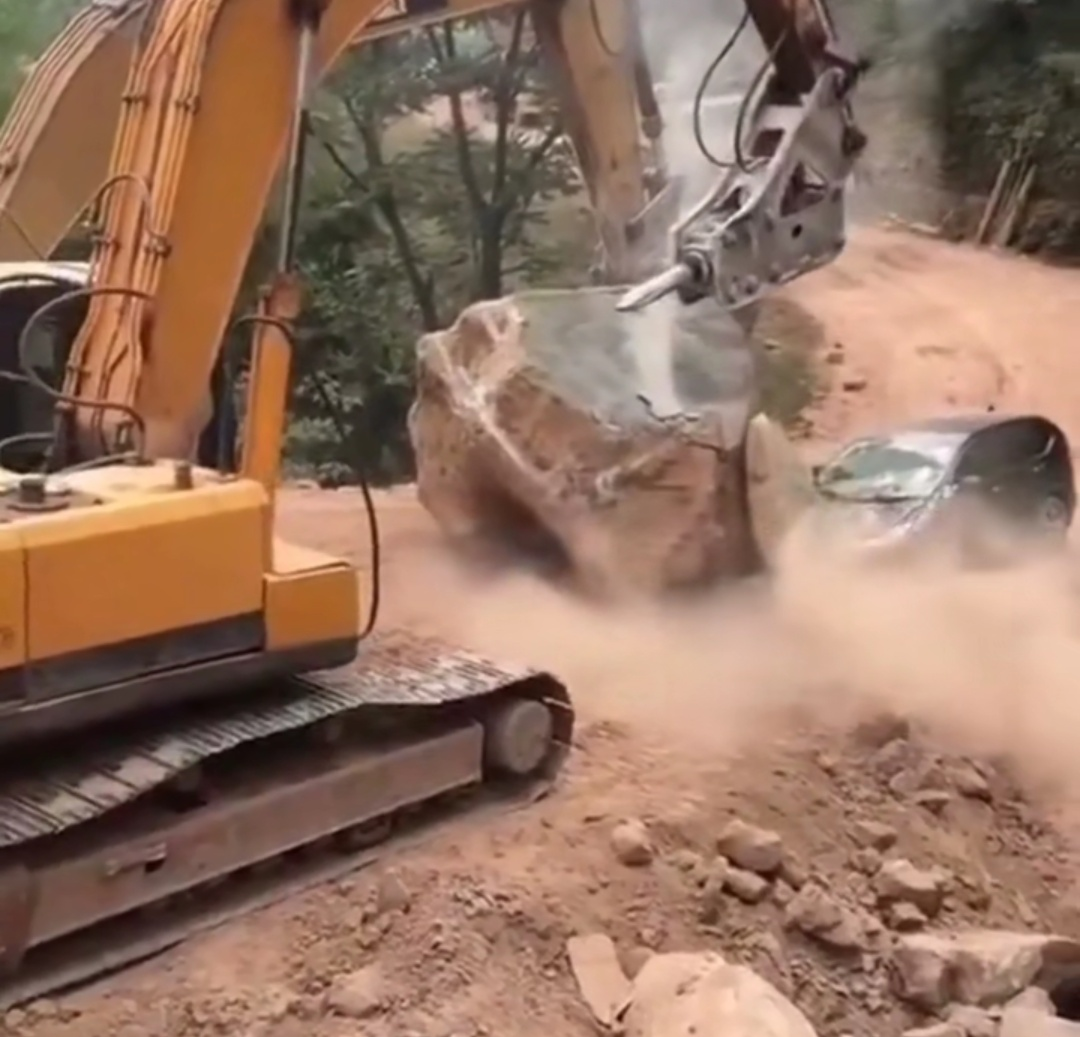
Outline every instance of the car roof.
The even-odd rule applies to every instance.
[[[982,411],[944,415],[895,426],[885,431],[884,436],[892,436],[908,432],[926,432],[970,436],[989,428],[1018,421],[1035,421],[1057,427],[1054,422],[1044,416],[1030,413],[1011,414],[994,411]]]

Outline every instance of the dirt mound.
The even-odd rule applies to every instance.
[[[655,951],[711,949],[767,978],[805,1012],[821,1037],[898,1034],[924,1018],[894,995],[890,960],[900,933],[971,926],[1068,931],[1071,918],[1061,896],[1069,878],[1065,848],[1003,769],[945,754],[895,719],[882,717],[839,739],[827,732],[809,740],[789,726],[787,736],[721,766],[706,758],[681,756],[603,721],[585,724],[565,786],[551,800],[483,827],[465,824],[443,839],[195,941],[170,958],[167,971],[150,964],[111,983],[107,995],[90,991],[8,1016],[9,1030],[46,1037],[242,1035],[248,1037],[347,1037],[362,1027],[365,1037],[481,1037],[488,1034],[589,1034],[595,1031],[568,965],[565,941],[576,933],[606,932],[630,974]]]

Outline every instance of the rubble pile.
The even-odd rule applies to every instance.
[[[603,1009],[638,1037],[752,1037],[759,1033],[788,1037],[1080,1037],[1080,943],[1039,929],[1037,906],[992,876],[981,859],[935,853],[935,834],[942,844],[961,843],[958,830],[976,821],[990,845],[1007,855],[1032,851],[1034,838],[1048,834],[1000,768],[928,749],[901,719],[885,716],[859,726],[845,752],[818,751],[815,763],[846,800],[848,814],[829,859],[798,854],[779,830],[742,815],[729,818],[704,845],[665,848],[662,824],[657,832],[642,818],[624,819],[610,829],[610,851],[625,868],[669,870],[681,875],[691,894],[698,931],[711,947],[694,954],[638,948],[632,959],[613,945],[605,957],[620,961],[629,974],[618,1006]],[[587,960],[570,959],[583,991],[604,955],[596,952]],[[1065,861],[1051,841],[1038,849],[1046,877]],[[909,818],[911,828],[873,816],[876,805]],[[657,984],[648,970],[660,970],[667,979]]]
[[[584,723],[576,736],[578,780],[540,803],[348,876],[251,922],[260,929],[228,928],[182,952],[201,983],[163,998],[151,979],[109,1004],[110,1030],[126,1037],[353,1037],[471,1037],[620,1034],[624,1037],[1080,1037],[1079,912],[1069,904],[1075,869],[1071,852],[1004,767],[944,751],[896,717],[877,717],[846,733],[803,729],[719,762],[652,754],[608,722]],[[99,1037],[102,1002],[89,993],[7,1012],[3,1031],[21,1037]],[[272,972],[256,971],[269,935],[286,948]]]

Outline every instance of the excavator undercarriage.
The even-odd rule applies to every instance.
[[[432,818],[445,822],[461,808],[501,808],[542,794],[554,778],[570,745],[574,716],[565,687],[547,673],[498,665],[475,654],[410,634],[391,633],[374,636],[351,666],[253,685],[245,695],[215,702],[193,713],[189,706],[107,730],[81,727],[64,742],[50,741],[44,767],[39,744],[6,759],[0,784],[0,962],[7,982],[0,992],[0,1004],[14,1004],[155,952],[262,899],[284,895],[299,883],[363,865],[367,852],[391,835],[421,834]]]

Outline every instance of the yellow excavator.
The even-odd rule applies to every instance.
[[[13,429],[0,447],[0,644],[0,958],[9,1002],[176,940],[220,907],[222,881],[333,843],[351,850],[469,803],[531,795],[549,784],[570,746],[574,716],[568,690],[551,674],[509,666],[403,632],[376,633],[377,587],[362,617],[360,577],[351,563],[280,540],[273,527],[295,320],[302,302],[293,258],[311,89],[380,12],[383,0],[158,0],[133,53],[104,183],[109,185],[85,286],[63,291],[30,316],[20,330],[17,393],[41,395],[53,405],[51,429]],[[686,302],[712,293],[732,306],[754,304],[764,288],[832,259],[842,245],[844,183],[862,143],[847,100],[859,68],[841,52],[826,12],[815,0],[747,0],[747,16],[764,40],[770,60],[751,91],[735,162],[714,192],[676,229],[671,267],[622,300],[631,309],[675,290]],[[257,311],[244,319],[253,350],[238,472],[218,471],[192,462],[208,415],[208,388],[249,250],[280,168],[286,178],[276,268]],[[42,377],[30,356],[36,335],[82,305],[59,389]],[[573,56],[580,0],[536,0],[536,25]],[[41,440],[46,464],[6,462],[4,448],[30,435]],[[453,15],[488,9],[493,0],[454,0]],[[586,108],[604,89],[592,80],[580,92]],[[372,509],[372,574],[378,573],[378,542]]]

